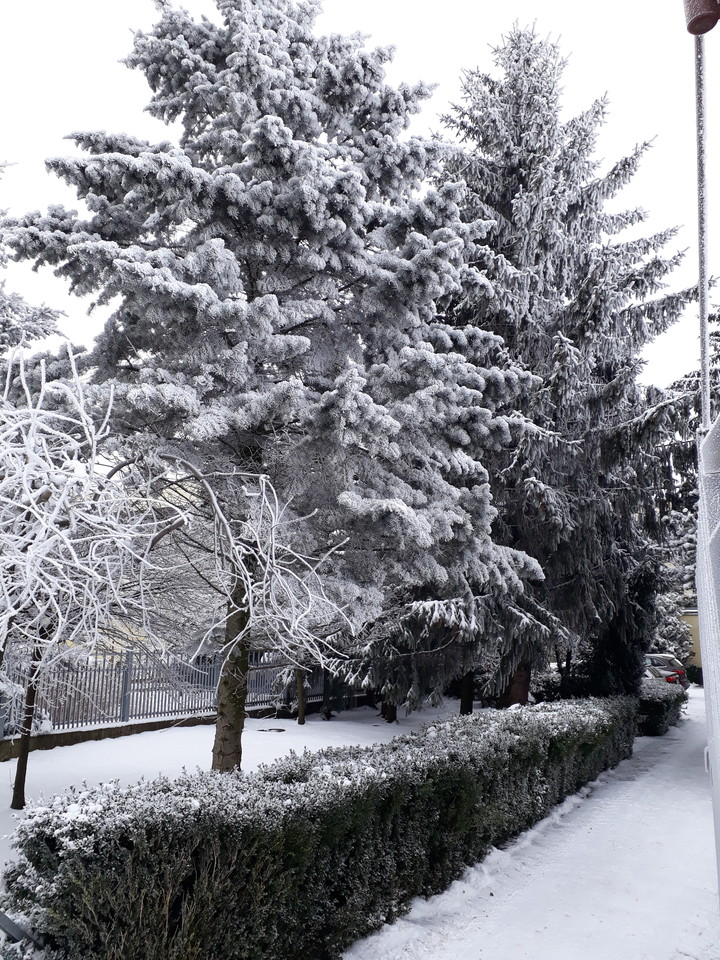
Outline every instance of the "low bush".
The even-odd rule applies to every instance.
[[[562,679],[560,673],[549,671],[532,672],[531,680],[530,691],[535,702],[553,702],[562,699]]]
[[[545,704],[454,719],[378,747],[333,749],[291,756],[248,776],[206,773],[121,788],[113,784],[73,794],[32,809],[18,827],[15,843],[21,858],[6,869],[3,905],[45,938],[49,957],[90,960],[329,960],[358,938],[405,910],[412,897],[440,892],[470,864],[537,821],[566,796],[631,753],[637,702],[629,697],[609,700]]]
[[[638,715],[638,734],[645,736],[655,736],[664,735],[670,727],[678,722],[683,708],[688,699],[687,694],[679,684],[671,684],[663,679],[651,678],[642,679]]]
[[[561,676],[559,672],[550,671],[534,673],[531,682],[530,690],[536,702],[551,702],[562,699],[588,699],[591,695],[592,683],[590,678],[583,672],[581,664],[581,670],[577,673]]]

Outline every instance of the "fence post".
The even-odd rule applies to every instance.
[[[222,653],[216,653],[214,659],[211,675],[211,681],[213,696],[213,704],[216,709],[217,707],[217,690],[220,680],[221,673],[225,658]]]
[[[121,722],[127,722],[130,718],[131,692],[132,679],[133,657],[132,650],[126,653],[124,670],[122,679],[121,696]]]

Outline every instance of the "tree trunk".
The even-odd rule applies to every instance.
[[[555,652],[556,661],[559,673],[563,677],[569,676],[572,662],[572,654],[570,650],[566,650],[564,657],[560,649],[556,647]]]
[[[36,645],[33,650],[30,672],[26,691],[17,765],[11,803],[11,809],[18,810],[24,809],[26,803],[25,794],[25,787],[32,726],[34,716],[37,690],[37,679],[42,653],[41,645]]]
[[[474,691],[474,671],[468,671],[461,677],[460,694],[460,715],[469,715],[473,713]]]
[[[299,668],[295,670],[295,675],[297,691],[297,702],[298,706],[297,713],[297,721],[298,725],[305,725],[305,702],[304,679],[304,672]]]
[[[498,707],[505,708],[514,704],[528,704],[531,673],[530,663],[524,662],[518,665],[506,688],[498,700]]]
[[[381,715],[387,723],[393,723],[397,721],[397,706],[386,701],[383,701],[381,709]]]
[[[247,624],[247,611],[241,608],[245,600],[244,592],[240,584],[234,591],[232,597],[232,610],[227,622],[225,636],[226,644],[234,644],[222,667],[218,687],[216,728],[212,756],[212,769],[225,772],[241,767],[242,749],[242,735],[245,722],[250,648],[244,640],[239,640]]]
[[[323,668],[322,706],[321,711],[322,715],[325,720],[330,720],[333,715],[331,709],[331,676],[329,670]]]

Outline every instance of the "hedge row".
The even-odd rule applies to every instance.
[[[655,736],[664,735],[670,727],[678,722],[683,708],[688,699],[687,694],[679,684],[669,684],[665,680],[647,678],[641,682],[640,699],[638,713],[638,735]]]
[[[439,892],[492,846],[503,843],[546,815],[553,805],[632,753],[637,701],[625,697],[612,700],[556,703],[451,720],[378,747],[329,749],[316,754],[292,755],[249,776],[207,773],[121,788],[113,784],[63,797],[31,811],[18,828],[16,843],[21,859],[6,870],[2,908],[22,918],[50,944],[45,957],[91,960],[331,960],[352,942],[405,910],[413,897]]]

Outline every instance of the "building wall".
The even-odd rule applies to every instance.
[[[697,609],[688,609],[683,612],[682,617],[685,622],[689,625],[692,636],[692,650],[690,656],[690,662],[693,666],[702,667],[702,662],[699,633],[698,614]]]

